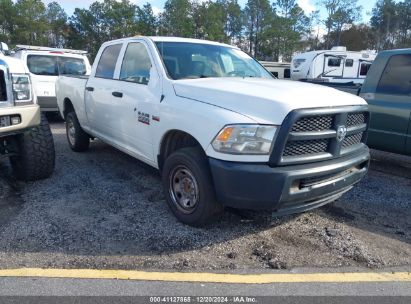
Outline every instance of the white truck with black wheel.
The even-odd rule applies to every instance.
[[[49,177],[52,173],[54,169],[55,159],[55,154],[53,137],[47,120],[40,112],[40,108],[36,103],[36,97],[31,85],[30,76],[25,72],[25,68],[20,60],[4,55],[8,53],[8,48],[6,44],[1,43],[0,52],[0,160],[4,158],[9,158],[15,175],[19,179],[29,181],[41,179]]]
[[[321,86],[275,79],[259,63],[236,47],[204,40],[164,37],[134,37],[103,43],[93,64],[90,77],[79,77],[60,76],[56,84],[57,100],[62,114],[66,120],[68,144],[75,151],[83,151],[89,148],[90,138],[97,138],[160,170],[167,202],[172,212],[181,222],[191,225],[203,225],[225,206],[259,210],[271,210],[278,215],[294,213],[315,208],[338,199],[366,174],[370,157],[365,143],[369,117],[367,104],[362,98]]]

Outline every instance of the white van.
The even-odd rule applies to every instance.
[[[330,50],[324,50],[312,51],[295,55],[292,60],[291,69],[291,79],[296,80],[313,81],[337,83],[363,83],[369,69],[377,54],[372,51],[361,51],[357,52],[351,51],[347,51],[345,47],[334,47]]]
[[[20,59],[24,64],[30,76],[33,87],[37,97],[37,101],[40,106],[42,111],[47,112],[51,112],[58,111],[55,89],[55,84],[59,75],[89,75],[91,71],[91,67],[85,51],[66,49],[21,45],[17,45],[15,51],[12,56]]]

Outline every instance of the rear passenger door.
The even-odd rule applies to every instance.
[[[99,137],[111,139],[109,140],[119,139],[120,130],[117,129],[118,125],[117,120],[121,117],[120,114],[119,109],[121,105],[121,100],[113,95],[113,92],[115,92],[118,81],[114,80],[114,76],[120,52],[123,44],[118,42],[116,43],[107,45],[101,52],[100,58],[97,55],[98,62],[97,67],[93,71],[86,85],[85,92],[85,104],[87,116],[91,128]]]
[[[380,149],[398,153],[405,153],[406,145],[411,145],[408,130],[411,114],[411,54],[398,54],[390,57],[380,79],[376,88],[375,94],[365,94],[364,96],[369,104],[371,112],[371,118],[368,143],[373,147]]]

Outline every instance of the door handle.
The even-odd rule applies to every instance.
[[[94,91],[94,87],[86,87],[86,90],[89,91]]]
[[[121,97],[123,97],[123,93],[121,92],[114,91],[113,93],[112,91],[112,95],[115,97],[123,98]]]

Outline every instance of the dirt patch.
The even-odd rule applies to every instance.
[[[411,265],[411,179],[397,167],[401,163],[394,160],[391,171],[389,154],[384,156],[384,169],[380,165],[373,170],[375,160],[367,177],[335,203],[307,213],[274,219],[266,213],[231,210],[226,210],[215,223],[203,228],[192,228],[179,223],[170,213],[164,200],[159,174],[152,168],[98,141],[93,142],[89,151],[84,153],[75,153],[68,149],[62,123],[54,123],[52,127],[57,151],[56,170],[52,178],[37,182],[17,184],[16,189],[7,163],[2,163],[0,181],[1,193],[0,220],[8,219],[0,225],[0,267],[77,267],[139,269],[212,270],[243,269],[287,269],[295,267],[328,267],[355,266],[377,268],[381,267]],[[11,216],[7,216],[9,206],[15,208]]]

